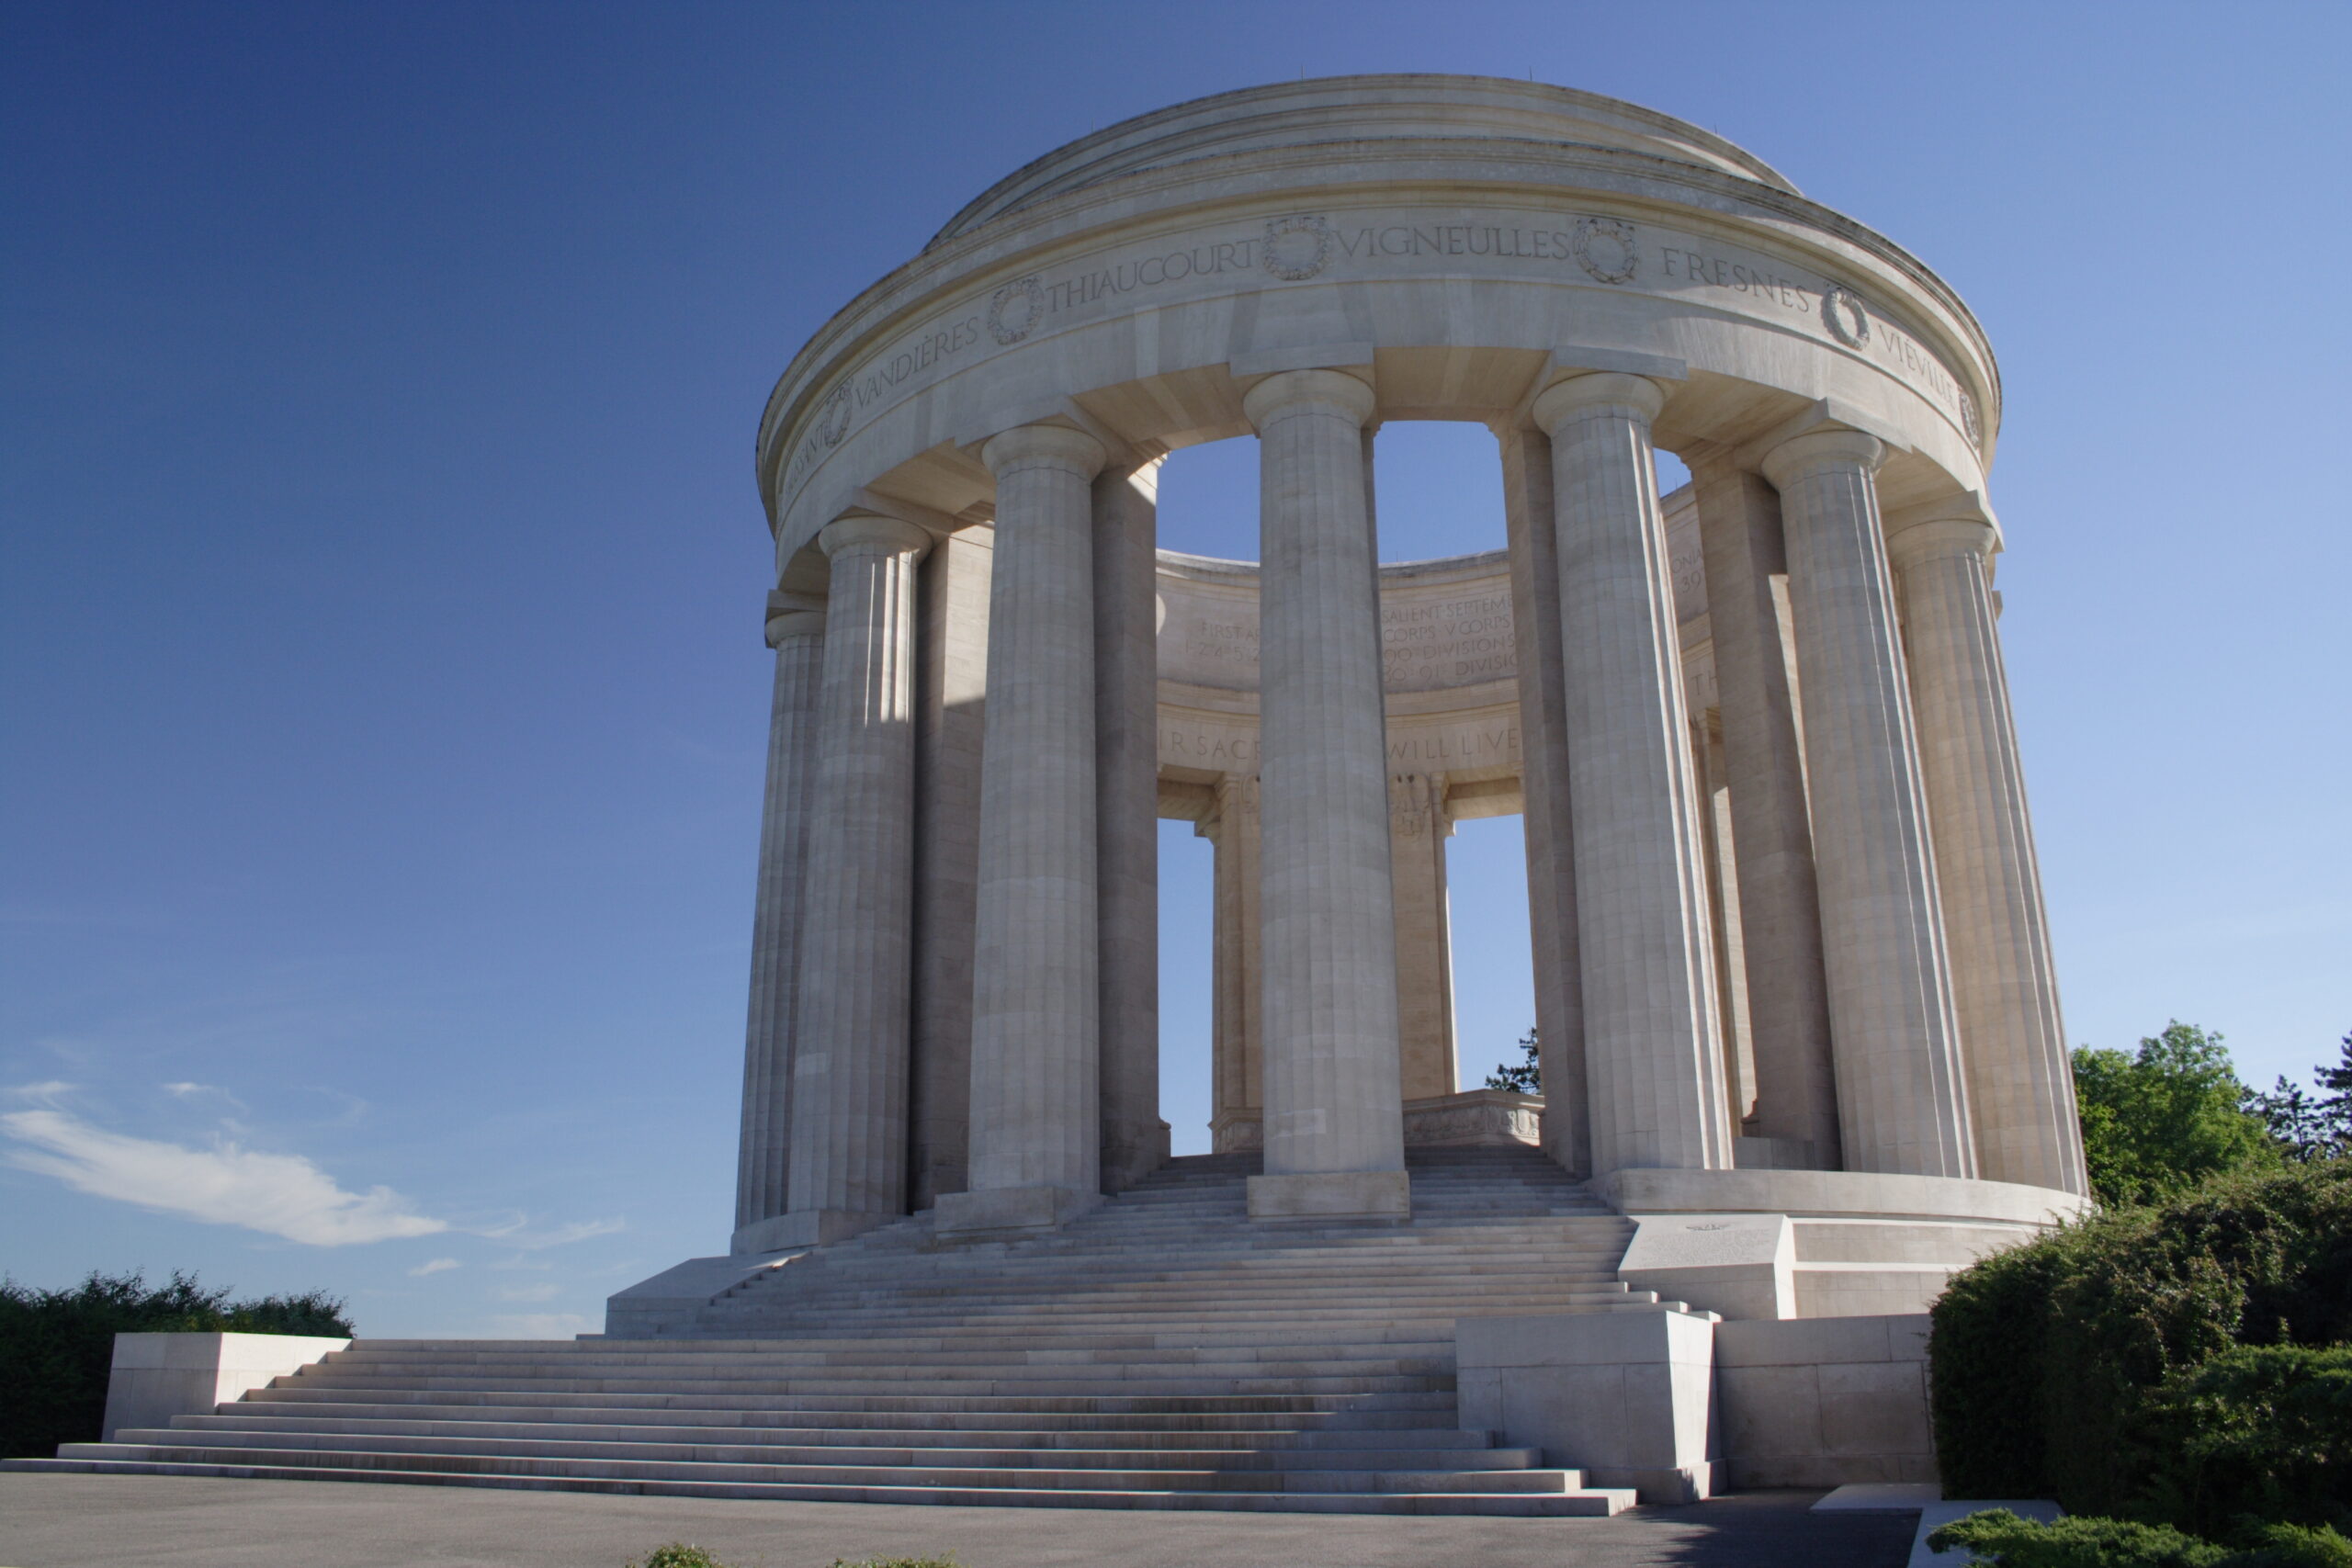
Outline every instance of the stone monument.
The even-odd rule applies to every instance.
[[[1185,103],[1094,132],[1010,175],[830,321],[787,367],[759,425],[756,475],[776,547],[763,619],[775,672],[732,1244],[611,1297],[605,1335],[570,1343],[357,1341],[219,1408],[210,1371],[194,1405],[28,1465],[899,1502],[1572,1516],[1743,1486],[1931,1481],[1921,1312],[1955,1268],[2085,1207],[2087,1186],[1997,627],[1991,468],[2001,387],[1979,324],[1923,264],[1716,135],[1629,104],[1532,82],[1397,74],[1286,83]],[[1456,1090],[1444,844],[1456,821],[1523,815],[1543,1097]],[[1158,1102],[1156,818],[1188,819],[1215,844],[1214,1149],[1172,1160]],[[1493,431],[1505,496],[1506,551],[1380,566],[1371,455],[1384,423],[1474,421]],[[1156,548],[1155,476],[1171,450],[1254,437],[1261,472],[1259,562],[1208,561]],[[1657,449],[1679,453],[1693,482],[1661,497]]]
[[[1455,1096],[1443,840],[1464,816],[1524,815],[1544,1086],[1541,1147],[1618,1203],[1973,1219],[2070,1208],[2086,1190],[2033,847],[1996,632],[1998,528],[1986,492],[2001,396],[1988,344],[1959,298],[1921,264],[1720,138],[1629,105],[1532,84],[1407,75],[1258,88],[1148,114],[1058,150],[998,184],[823,328],[786,370],[760,424],[758,476],[777,546],[766,626],[776,674],[734,1251],[821,1246],[929,1208],[944,1233],[1051,1229],[1159,1168],[1169,1147],[1158,1110],[1154,816],[1191,818],[1216,845],[1216,1148],[1259,1151],[1251,1217],[1409,1216],[1407,1144],[1531,1117]],[[1378,568],[1370,455],[1385,422],[1475,420],[1495,432],[1507,495],[1507,552]],[[1250,436],[1260,445],[1261,563],[1213,562],[1154,549],[1155,469],[1172,449]],[[1652,450],[1679,454],[1694,482],[1662,499]]]

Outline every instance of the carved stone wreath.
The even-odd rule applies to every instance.
[[[1283,281],[1303,281],[1317,276],[1328,264],[1331,246],[1331,232],[1324,218],[1310,214],[1296,214],[1267,220],[1260,258],[1264,271]]]
[[[1011,282],[995,291],[986,314],[987,325],[996,343],[1002,346],[1019,343],[1031,334],[1046,314],[1045,292],[1037,277],[1033,275]]]
[[[1595,280],[1609,284],[1622,284],[1633,278],[1639,265],[1635,229],[1632,224],[1609,219],[1589,217],[1578,220],[1572,238],[1572,253],[1579,266]]]
[[[1962,389],[1958,392],[1960,410],[1965,433],[1972,446],[1982,446],[1982,432],[1979,415],[1975,400],[1968,391]]]
[[[825,448],[834,447],[847,434],[853,412],[853,404],[849,386],[843,385],[833,391],[820,408],[816,423],[816,436]]]
[[[1849,347],[1859,347],[1868,341],[1870,333],[1869,319],[1859,298],[1844,285],[1832,283],[1826,288],[1822,296],[1821,310],[1824,321],[1834,337]],[[1844,313],[1849,311],[1852,317],[1849,324]]]

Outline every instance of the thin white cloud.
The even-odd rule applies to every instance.
[[[410,1276],[421,1278],[462,1268],[459,1259],[446,1257],[434,1258],[406,1271]]]
[[[492,1299],[503,1302],[516,1303],[542,1302],[551,1300],[560,1292],[560,1286],[550,1281],[524,1286],[503,1287],[493,1291]]]
[[[63,1097],[75,1089],[75,1085],[60,1080],[49,1080],[8,1088],[6,1092],[12,1096],[55,1110]]]
[[[242,1111],[249,1109],[244,1103],[228,1090],[218,1086],[194,1082],[175,1082],[161,1085],[164,1091],[176,1099],[186,1101],[214,1098]]]
[[[619,1218],[572,1222],[547,1231],[532,1231],[525,1228],[526,1221],[518,1218],[493,1227],[481,1228],[475,1233],[528,1251],[541,1250],[626,1230],[626,1220]]]
[[[537,1338],[569,1337],[586,1331],[592,1326],[590,1319],[577,1314],[563,1313],[495,1314],[492,1320],[500,1325],[502,1337]]]
[[[403,1197],[381,1185],[362,1193],[347,1192],[307,1157],[252,1152],[226,1140],[207,1150],[110,1133],[59,1111],[39,1110],[0,1114],[0,1130],[22,1145],[6,1151],[9,1164],[58,1179],[79,1191],[212,1223],[236,1224],[308,1245],[338,1246],[435,1234],[449,1228],[446,1221],[413,1213]]]

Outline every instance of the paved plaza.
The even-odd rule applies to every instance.
[[[1915,1528],[1909,1515],[1809,1514],[1814,1493],[1752,1493],[1690,1506],[1639,1508],[1607,1519],[1412,1518],[813,1504],[159,1477],[0,1473],[0,1562],[7,1568],[165,1564],[177,1568],[388,1568],[427,1563],[454,1568],[617,1568],[662,1542],[683,1539],[707,1547],[732,1568],[825,1568],[837,1559],[954,1552],[966,1568],[1053,1568],[1116,1563],[1122,1568],[1411,1568],[1429,1563],[1521,1568],[1901,1568]]]

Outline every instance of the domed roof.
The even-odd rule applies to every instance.
[[[1068,143],[1001,180],[956,215],[929,243],[934,247],[1012,211],[1064,192],[1144,170],[1261,149],[1393,139],[1460,138],[1578,144],[1625,150],[1724,172],[1793,193],[1796,188],[1768,164],[1724,139],[1679,119],[1617,99],[1546,84],[1494,77],[1422,73],[1391,73],[1308,79],[1214,95],[1136,117]]]

